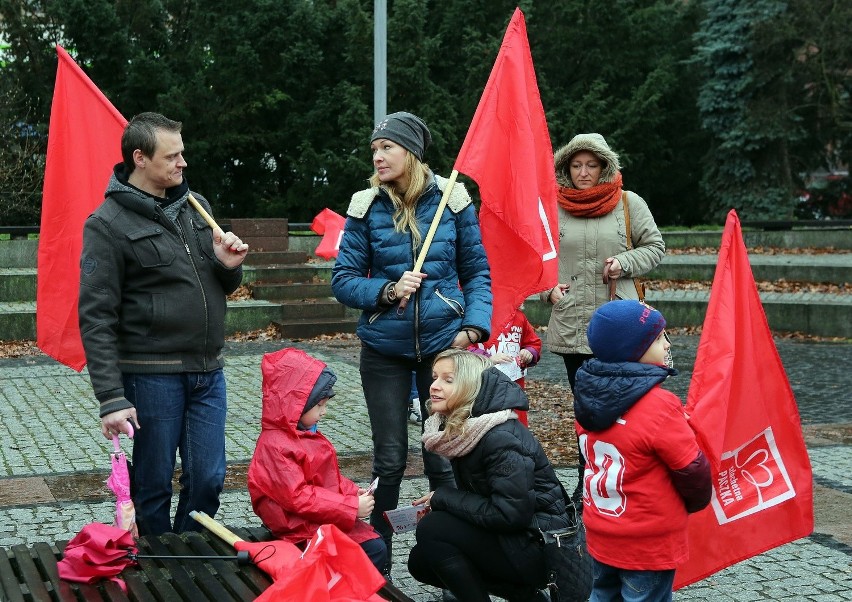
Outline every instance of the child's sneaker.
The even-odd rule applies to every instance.
[[[422,418],[420,412],[418,408],[419,404],[419,399],[413,399],[409,401],[408,412],[408,418],[411,423],[416,424],[421,424]]]

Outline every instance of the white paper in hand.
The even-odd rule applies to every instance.
[[[414,530],[417,523],[430,510],[423,504],[412,506],[405,506],[383,512],[384,516],[392,528],[395,534],[403,533]]]
[[[496,368],[507,375],[513,382],[523,377],[523,371],[515,360],[511,362],[501,363],[495,364]]]

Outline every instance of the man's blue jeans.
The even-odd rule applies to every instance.
[[[590,602],[668,602],[672,600],[672,587],[676,570],[634,570],[620,569],[598,561],[593,558],[593,572],[594,582]]]
[[[158,535],[169,531],[180,532],[197,529],[199,525],[187,515],[194,509],[214,517],[219,505],[219,495],[223,489],[225,470],[225,449],[226,389],[223,371],[219,370],[207,373],[158,374],[124,374],[125,396],[136,408],[140,428],[135,433],[133,449],[134,485],[133,496],[140,535]],[[172,496],[172,477],[176,462],[176,451],[181,457],[180,495],[173,526],[170,519],[170,508]]]
[[[371,525],[384,537],[390,551],[392,535],[390,526],[383,516],[383,511],[396,508],[399,502],[400,484],[406,468],[408,448],[408,403],[411,390],[411,373],[415,371],[421,405],[421,415],[425,423],[429,387],[432,381],[432,357],[425,358],[420,362],[380,354],[362,344],[360,360],[360,370],[364,394],[371,426],[374,452],[373,465],[373,477],[379,477],[379,483],[375,493],[375,506],[370,518]],[[448,459],[423,450],[424,471],[429,480],[429,486],[432,491],[439,486],[455,487],[455,480]]]

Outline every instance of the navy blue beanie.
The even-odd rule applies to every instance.
[[[659,335],[665,329],[666,321],[662,314],[651,306],[637,300],[614,300],[604,304],[597,309],[592,316],[587,331],[588,342],[593,354],[603,362],[634,362],[640,359]]]

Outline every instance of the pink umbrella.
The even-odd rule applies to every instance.
[[[143,555],[138,553],[135,540],[128,530],[100,523],[89,523],[65,546],[62,559],[57,563],[59,577],[65,580],[93,584],[105,579],[113,580],[126,593],[126,584],[118,576],[127,566],[135,566],[138,559],[219,560],[235,560],[241,564],[247,564],[251,561],[248,552],[241,552],[234,556],[204,555]]]
[[[134,539],[139,537],[134,505],[130,493],[130,476],[126,457],[121,448],[118,435],[113,435],[114,451],[110,455],[112,470],[107,482],[108,487],[116,494],[116,508],[114,526],[130,532]],[[133,437],[132,427],[128,437]]]
[[[134,540],[128,531],[100,523],[89,523],[66,545],[62,559],[57,564],[59,577],[65,580],[86,583],[96,583],[103,579],[109,579],[115,582],[126,592],[124,581],[116,576],[135,560],[128,554],[134,550]]]

